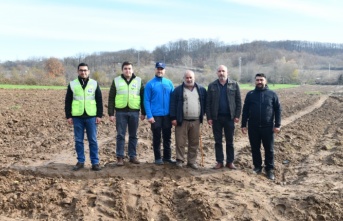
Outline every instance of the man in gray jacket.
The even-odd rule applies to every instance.
[[[242,107],[240,90],[239,86],[237,82],[228,78],[228,74],[227,67],[223,65],[220,65],[217,70],[218,79],[213,82],[209,84],[207,92],[206,111],[207,118],[208,124],[212,126],[215,142],[215,155],[217,163],[212,169],[219,169],[224,167],[224,158],[222,140],[223,128],[224,132],[226,141],[226,167],[230,169],[237,169],[233,163],[234,159],[234,150],[233,139],[234,135],[235,123],[238,123],[240,116]]]

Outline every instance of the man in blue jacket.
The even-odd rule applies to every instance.
[[[147,83],[144,92],[144,106],[148,121],[151,125],[151,129],[153,134],[153,147],[155,160],[155,164],[160,165],[164,164],[164,162],[175,163],[175,161],[171,159],[171,130],[172,126],[169,114],[170,98],[171,94],[174,89],[173,83],[168,79],[164,78],[165,70],[165,64],[161,62],[157,62],[155,66],[155,77],[148,82]],[[163,137],[163,160],[161,154],[161,132]]]
[[[187,158],[187,165],[194,169],[198,169],[198,166],[196,162],[197,158],[197,153],[199,146],[200,125],[203,121],[203,117],[205,113],[206,101],[206,89],[195,82],[194,71],[187,70],[184,75],[184,82],[173,90],[170,105],[170,116],[172,121],[172,125],[175,126],[176,154],[176,164],[179,168],[183,166],[186,142],[188,143]]]
[[[248,132],[252,153],[254,167],[253,172],[259,175],[262,171],[262,160],[260,148],[261,148],[261,141],[265,151],[265,168],[268,179],[275,180],[274,171],[274,133],[280,132],[281,122],[281,106],[277,95],[275,92],[268,89],[266,76],[262,72],[255,75],[255,89],[247,93],[243,108],[241,129],[243,134]],[[248,129],[246,128],[248,123]]]

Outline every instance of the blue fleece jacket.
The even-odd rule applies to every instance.
[[[169,115],[170,96],[174,89],[172,82],[168,79],[161,77],[156,77],[156,76],[148,82],[147,83],[145,87],[144,94],[144,105],[146,113],[148,119],[152,118],[154,116],[164,116]]]

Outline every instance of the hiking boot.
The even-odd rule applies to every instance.
[[[95,171],[100,171],[102,169],[99,164],[93,164],[92,166],[92,170]]]
[[[134,158],[130,158],[129,162],[133,163],[134,164],[140,164],[140,161],[136,158],[138,157],[132,157]]]
[[[75,171],[77,171],[83,168],[84,168],[84,163],[82,163],[78,162],[73,168],[72,170]]]
[[[123,158],[117,157],[117,161],[116,165],[119,166],[123,166],[124,164]]]

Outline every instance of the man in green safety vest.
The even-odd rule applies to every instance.
[[[75,149],[77,154],[77,163],[73,168],[74,171],[84,168],[85,159],[84,148],[84,133],[85,129],[89,144],[90,154],[90,158],[92,166],[92,170],[97,171],[101,170],[99,163],[97,133],[97,124],[100,123],[103,113],[102,94],[98,83],[94,80],[89,78],[89,69],[87,63],[80,63],[78,66],[78,78],[69,83],[65,100],[65,112],[68,123],[74,126]]]
[[[139,164],[140,162],[137,158],[136,148],[138,139],[137,136],[137,130],[139,122],[139,118],[144,121],[145,117],[145,110],[143,105],[144,87],[141,78],[136,76],[133,72],[133,64],[125,60],[122,65],[122,74],[114,79],[109,92],[108,105],[108,113],[111,122],[116,122],[116,128],[117,132],[116,141],[116,148],[117,166],[124,166],[124,152],[126,128],[128,128],[129,137],[128,146],[128,150],[129,162],[135,164]],[[139,116],[141,110],[141,116]]]

